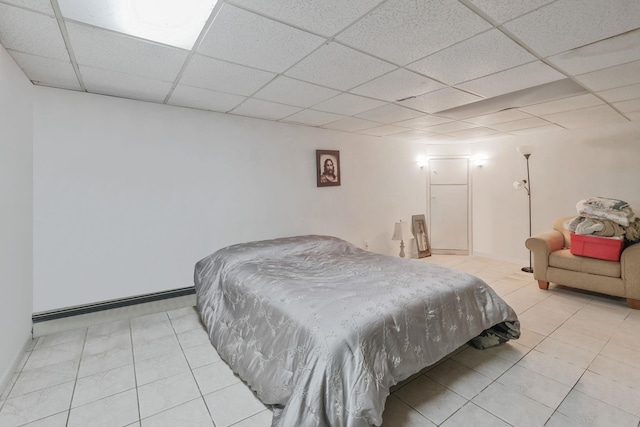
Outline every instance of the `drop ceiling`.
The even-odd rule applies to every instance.
[[[640,2],[633,0],[253,0],[222,0],[194,25],[195,42],[181,42],[178,47],[119,32],[124,30],[108,23],[109,11],[103,0],[0,0],[0,41],[33,84],[343,131],[398,140],[432,143],[461,143],[500,137],[625,123],[640,119]]]

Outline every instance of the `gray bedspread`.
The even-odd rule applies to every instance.
[[[198,262],[195,269],[197,307],[208,330],[211,341],[223,359],[256,393],[265,404],[274,405],[273,427],[367,427],[381,424],[384,405],[390,387],[438,360],[493,326],[499,324],[504,339],[519,337],[519,325],[515,312],[488,286],[479,278],[440,266],[367,252],[343,240],[326,236],[300,236],[236,245],[224,248]]]

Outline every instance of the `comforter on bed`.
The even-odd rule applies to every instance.
[[[273,427],[367,427],[381,424],[384,405],[390,387],[438,360],[473,338],[496,325],[500,341],[519,337],[519,323],[513,310],[479,278],[440,266],[367,252],[339,239],[325,236],[300,236],[236,245],[224,248],[197,263],[195,271],[197,306],[213,344],[223,359],[256,393],[265,404],[274,405]]]

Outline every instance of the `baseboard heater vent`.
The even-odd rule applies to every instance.
[[[189,295],[195,294],[195,289],[192,285],[191,287],[182,288],[159,292],[124,298],[96,303],[37,313],[32,314],[32,319],[33,323],[41,322],[90,313],[94,312],[123,307]]]

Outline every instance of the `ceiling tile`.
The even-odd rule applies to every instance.
[[[400,102],[398,104],[429,113],[434,113],[438,111],[443,111],[455,107],[477,101],[481,100],[482,98],[454,88],[445,88],[433,92],[418,96],[417,97]]]
[[[53,17],[11,6],[0,3],[0,43],[6,48],[62,61],[70,61],[57,21]]]
[[[625,123],[629,121],[606,104],[601,106],[591,107],[583,109],[556,113],[542,116],[542,118],[549,121],[569,129],[585,128],[597,126],[602,126],[614,124]]]
[[[301,110],[300,108],[275,103],[271,102],[253,99],[250,98],[238,107],[233,110],[231,113],[246,116],[255,117],[273,120],[279,120],[291,115]]]
[[[336,37],[337,40],[399,65],[407,64],[491,28],[490,24],[463,5],[456,1],[406,0],[390,0]]]
[[[245,97],[211,90],[182,85],[177,85],[169,99],[168,104],[219,112],[226,112],[231,110],[246,99]]]
[[[396,134],[407,131],[406,128],[399,127],[391,125],[383,125],[385,126],[380,126],[363,130],[357,133],[373,136],[384,136]]]
[[[426,77],[404,69],[398,69],[388,74],[384,75],[351,90],[352,93],[363,95],[392,102],[412,96],[416,96],[437,90],[445,87],[445,85]]]
[[[636,30],[610,38],[556,55],[547,58],[551,63],[572,74],[581,74],[622,64],[640,59],[640,30]]]
[[[464,119],[464,121],[476,124],[485,126],[517,120],[526,119],[532,116],[516,109],[509,109],[500,112]]]
[[[640,99],[633,99],[635,100],[630,100],[614,103],[613,106],[621,112],[625,114],[628,113],[636,112],[640,111]]]
[[[611,89],[606,90],[596,93],[604,99],[609,102],[617,102],[631,99],[640,98],[640,83],[637,84]]]
[[[449,133],[449,136],[460,138],[479,138],[500,133],[496,130],[483,127],[477,127],[473,128]]]
[[[559,0],[505,24],[505,28],[542,56],[545,57],[582,46],[635,29],[640,27],[640,2],[632,0]]]
[[[279,76],[255,94],[254,98],[307,108],[341,93],[335,90],[297,80],[284,76]]]
[[[234,0],[234,4],[244,7],[292,25],[326,36],[332,36],[350,24],[377,5],[382,0],[307,0],[303,1],[297,0],[273,0],[269,1],[259,0]]]
[[[355,95],[347,93],[343,93],[313,106],[313,109],[328,112],[332,112],[350,116],[385,105],[385,102]]]
[[[407,141],[414,142],[424,142],[428,138],[433,137],[439,135],[432,133],[428,132],[419,130],[411,130],[405,132],[394,134],[389,136],[389,138]]]
[[[459,138],[446,135],[436,135],[438,136],[427,137],[425,141],[423,142],[430,144],[448,144],[455,143],[468,142],[464,139]]]
[[[380,125],[379,123],[361,119],[354,117],[346,117],[340,120],[326,124],[323,127],[331,129],[344,131],[349,132],[357,132],[366,129],[377,127]]]
[[[556,0],[511,0],[507,1],[485,0],[461,0],[462,3],[469,3],[474,5],[481,11],[500,24],[515,18],[554,1]]]
[[[3,2],[8,4],[30,9],[36,11],[44,13],[49,15],[54,16],[54,12],[50,0],[2,0]]]
[[[174,81],[188,55],[187,51],[142,40],[94,27],[90,27],[73,23],[66,23],[67,29],[75,57],[78,64],[120,72],[165,81]]]
[[[423,116],[423,113],[397,105],[392,104],[389,104],[358,114],[357,117],[368,120],[375,121],[380,123],[389,124],[398,122]]]
[[[142,77],[106,70],[79,65],[79,68],[87,91],[91,93],[103,94],[139,100],[157,102],[163,102],[172,87],[172,84],[164,81],[148,79]]]
[[[325,125],[329,123],[337,121],[344,118],[344,116],[336,114],[312,110],[303,110],[285,118],[283,121],[304,124],[314,126],[320,126]]]
[[[559,112],[567,111],[600,105],[604,103],[598,98],[591,94],[586,94],[553,101],[519,108],[519,110],[523,111],[532,115],[539,116],[545,114],[551,114]]]
[[[22,53],[15,51],[9,51],[12,57],[34,84],[44,85],[74,90],[81,90],[76,74],[71,63]]]
[[[594,91],[602,91],[608,89],[640,83],[640,61],[637,61],[601,70],[595,71],[577,76],[578,81]]]
[[[524,135],[537,134],[549,132],[561,131],[566,129],[556,124],[548,124],[548,125],[512,131],[508,133],[515,135]]]
[[[482,96],[488,98],[543,84],[567,77],[540,61],[536,61],[531,63],[520,66],[485,77],[473,80],[455,86],[456,87]]]
[[[275,77],[275,74],[268,72],[229,63],[198,55],[194,55],[183,73],[180,83],[192,86],[248,96],[251,95]]]
[[[456,122],[452,122],[438,125],[429,127],[424,129],[426,131],[441,134],[446,134],[459,131],[478,127],[478,126],[470,123],[462,122],[458,121]]]
[[[547,121],[537,117],[532,117],[525,119],[493,124],[489,127],[498,130],[502,132],[510,132],[518,130],[549,125],[550,123]]]
[[[535,61],[535,57],[497,29],[494,29],[466,40],[415,62],[406,67],[451,85],[474,79],[501,71],[530,62]]]
[[[422,129],[440,124],[446,123],[452,121],[452,119],[436,116],[430,115],[423,115],[423,116],[413,119],[397,122],[396,125],[414,129]]]
[[[640,121],[640,112],[634,112],[632,113],[628,113],[624,115],[630,120],[633,121]]]
[[[232,6],[224,4],[197,49],[200,54],[244,65],[275,72],[283,72],[304,57],[323,43],[325,39],[292,27]]]
[[[390,71],[396,67],[390,64],[336,43],[330,43],[323,46],[286,72],[286,75],[339,90],[348,90]]]

